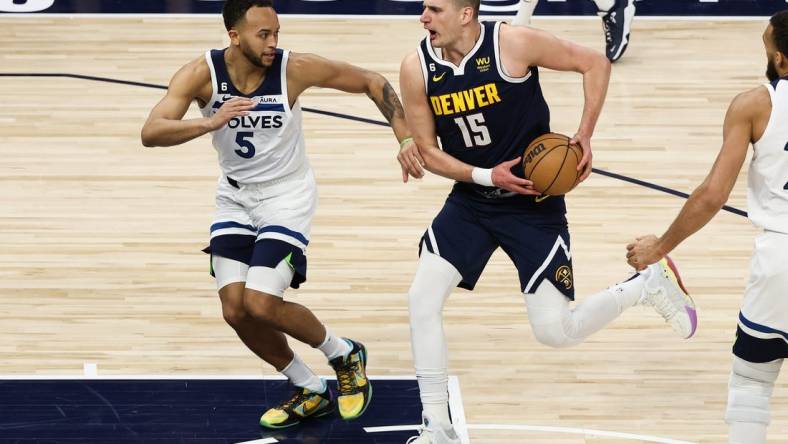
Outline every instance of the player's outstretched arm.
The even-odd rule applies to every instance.
[[[398,141],[402,141],[410,137],[410,132],[406,124],[403,110],[399,98],[391,85],[381,74],[371,71],[343,62],[331,60],[312,54],[301,54],[291,53],[287,67],[289,87],[291,99],[297,97],[306,89],[313,86],[336,89],[342,91],[352,93],[366,93],[376,105],[386,120],[390,123]]]
[[[580,180],[585,180],[591,172],[592,162],[592,152],[590,140],[592,136],[604,103],[609,83],[611,67],[609,60],[602,54],[590,49],[556,37],[546,32],[536,29],[504,25],[501,29],[501,49],[505,66],[523,69],[516,65],[537,66],[560,71],[573,71],[583,75],[584,98],[585,98],[583,112],[579,126],[572,142],[580,145],[583,151],[583,157],[578,165],[578,171],[583,171]]]
[[[223,126],[232,118],[247,114],[248,110],[254,107],[253,101],[242,98],[234,98],[224,104],[215,115],[209,118],[203,118],[182,120],[192,101],[199,97],[201,88],[207,86],[210,92],[211,80],[208,66],[204,59],[200,58],[182,67],[171,79],[166,95],[152,110],[141,131],[142,144],[147,147],[164,146],[171,146],[184,143]],[[205,96],[210,97],[209,91]]]
[[[630,265],[639,270],[661,259],[687,238],[705,226],[723,206],[728,199],[746,157],[747,150],[751,140],[757,140],[754,136],[753,121],[759,109],[764,109],[763,103],[764,97],[768,102],[768,93],[763,87],[738,95],[729,106],[723,126],[723,144],[715,162],[706,178],[692,193],[667,231],[659,238],[653,235],[639,237],[627,246],[627,260]]]
[[[539,193],[532,189],[532,182],[518,177],[511,173],[511,168],[521,160],[519,158],[504,162],[492,169],[475,168],[459,160],[444,152],[438,145],[434,119],[427,100],[424,79],[422,73],[418,56],[415,52],[405,57],[401,65],[400,74],[400,82],[405,108],[405,113],[425,168],[435,174],[459,181],[476,183],[487,186],[495,186],[518,193],[535,195]]]

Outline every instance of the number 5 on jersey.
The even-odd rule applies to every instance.
[[[486,146],[491,144],[490,134],[485,122],[482,112],[462,117],[455,118],[454,121],[458,125],[463,137],[464,142],[467,148]]]
[[[788,190],[788,183],[787,181],[783,188],[784,190]],[[788,144],[787,142],[784,148],[784,151],[788,152]]]
[[[254,157],[256,151],[254,146],[250,141],[245,139],[253,137],[253,132],[238,132],[236,135],[236,143],[243,149],[236,149],[235,152],[238,155],[243,158],[249,159]]]

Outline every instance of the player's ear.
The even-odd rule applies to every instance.
[[[785,55],[781,52],[776,50],[774,58],[774,64],[776,68],[782,68],[781,71],[787,68],[788,68],[788,60]]]
[[[228,34],[231,44],[235,46],[239,46],[240,44],[239,39],[239,35],[238,31],[234,28],[233,28],[228,31]]]
[[[474,16],[474,9],[471,7],[465,7],[462,9],[462,13],[461,20],[462,24],[465,25],[469,23],[473,20]]]

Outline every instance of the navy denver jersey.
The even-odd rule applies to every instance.
[[[529,143],[537,137],[550,131],[548,107],[544,99],[538,79],[538,68],[532,67],[524,77],[517,78],[507,75],[500,59],[498,42],[501,22],[482,22],[480,36],[474,48],[466,55],[458,66],[439,57],[427,37],[421,42],[418,53],[421,60],[427,95],[434,118],[437,133],[443,150],[461,161],[476,167],[489,168],[522,155]],[[538,202],[531,196],[517,195],[495,188],[466,183],[456,183],[454,192],[463,192],[480,199],[514,203],[549,213],[566,213],[563,197],[557,196]],[[523,177],[522,164],[511,169],[516,176]]]

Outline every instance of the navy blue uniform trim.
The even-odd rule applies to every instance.
[[[765,339],[755,337],[748,334],[742,330],[740,326],[737,326],[736,339],[732,349],[734,355],[748,362],[759,363],[771,362],[777,359],[783,359],[788,358],[788,343],[784,340],[779,338]]]
[[[249,94],[242,94],[231,81],[224,58],[226,49],[212,50],[210,52],[216,78],[218,91],[214,92],[219,95],[228,95],[240,97],[250,97],[282,94],[281,87],[281,65],[283,58],[283,50],[278,48],[272,65],[266,69],[265,77],[263,81],[256,90]],[[284,108],[281,104],[282,112],[284,112]]]
[[[255,226],[242,224],[232,221],[226,221],[224,222],[218,222],[211,225],[210,231],[213,232],[221,229],[232,228],[242,228],[254,232],[258,231]]]
[[[250,264],[255,245],[256,235],[226,234],[212,238],[208,247],[202,250],[204,252],[213,256],[219,256],[238,261],[248,265]],[[210,274],[215,277],[212,269]]]
[[[300,284],[306,281],[307,265],[307,259],[302,249],[287,242],[277,239],[262,239],[256,242],[252,256],[250,266],[261,266],[271,268],[275,268],[283,260],[287,259],[290,266],[293,270],[294,274],[290,284],[292,288],[299,288]]]
[[[274,268],[283,260],[287,259],[294,272],[290,285],[293,288],[299,288],[300,284],[306,281],[307,273],[307,259],[302,249],[285,241],[267,238],[257,241],[255,235],[247,235],[229,234],[213,237],[209,246],[201,251],[214,256],[220,256],[241,262],[251,267],[260,266]],[[210,274],[215,277],[212,267]]]
[[[462,278],[458,287],[470,290],[474,288],[493,252],[499,247],[503,249],[517,268],[521,291],[524,291],[533,278],[531,289],[535,290],[544,279],[548,279],[569,299],[574,299],[574,287],[571,258],[561,247],[549,256],[560,237],[568,250],[570,243],[569,233],[563,214],[533,212],[518,205],[501,205],[473,200],[462,194],[452,193],[429,228],[423,235],[419,244],[419,255],[424,249],[445,259],[457,269]]]
[[[308,245],[309,241],[304,235],[296,231],[287,228],[282,226],[271,225],[262,228],[258,230],[258,235],[267,232],[271,232],[283,234],[287,235],[294,238],[301,242],[305,245]]]
[[[771,85],[776,92],[776,90],[778,85],[781,80],[788,80],[788,76],[784,76],[776,79],[770,82]]]
[[[753,330],[769,334],[778,334],[782,336],[788,342],[788,333],[766,326],[753,322],[745,318],[743,314],[740,311],[739,316],[739,321],[747,327]]]

